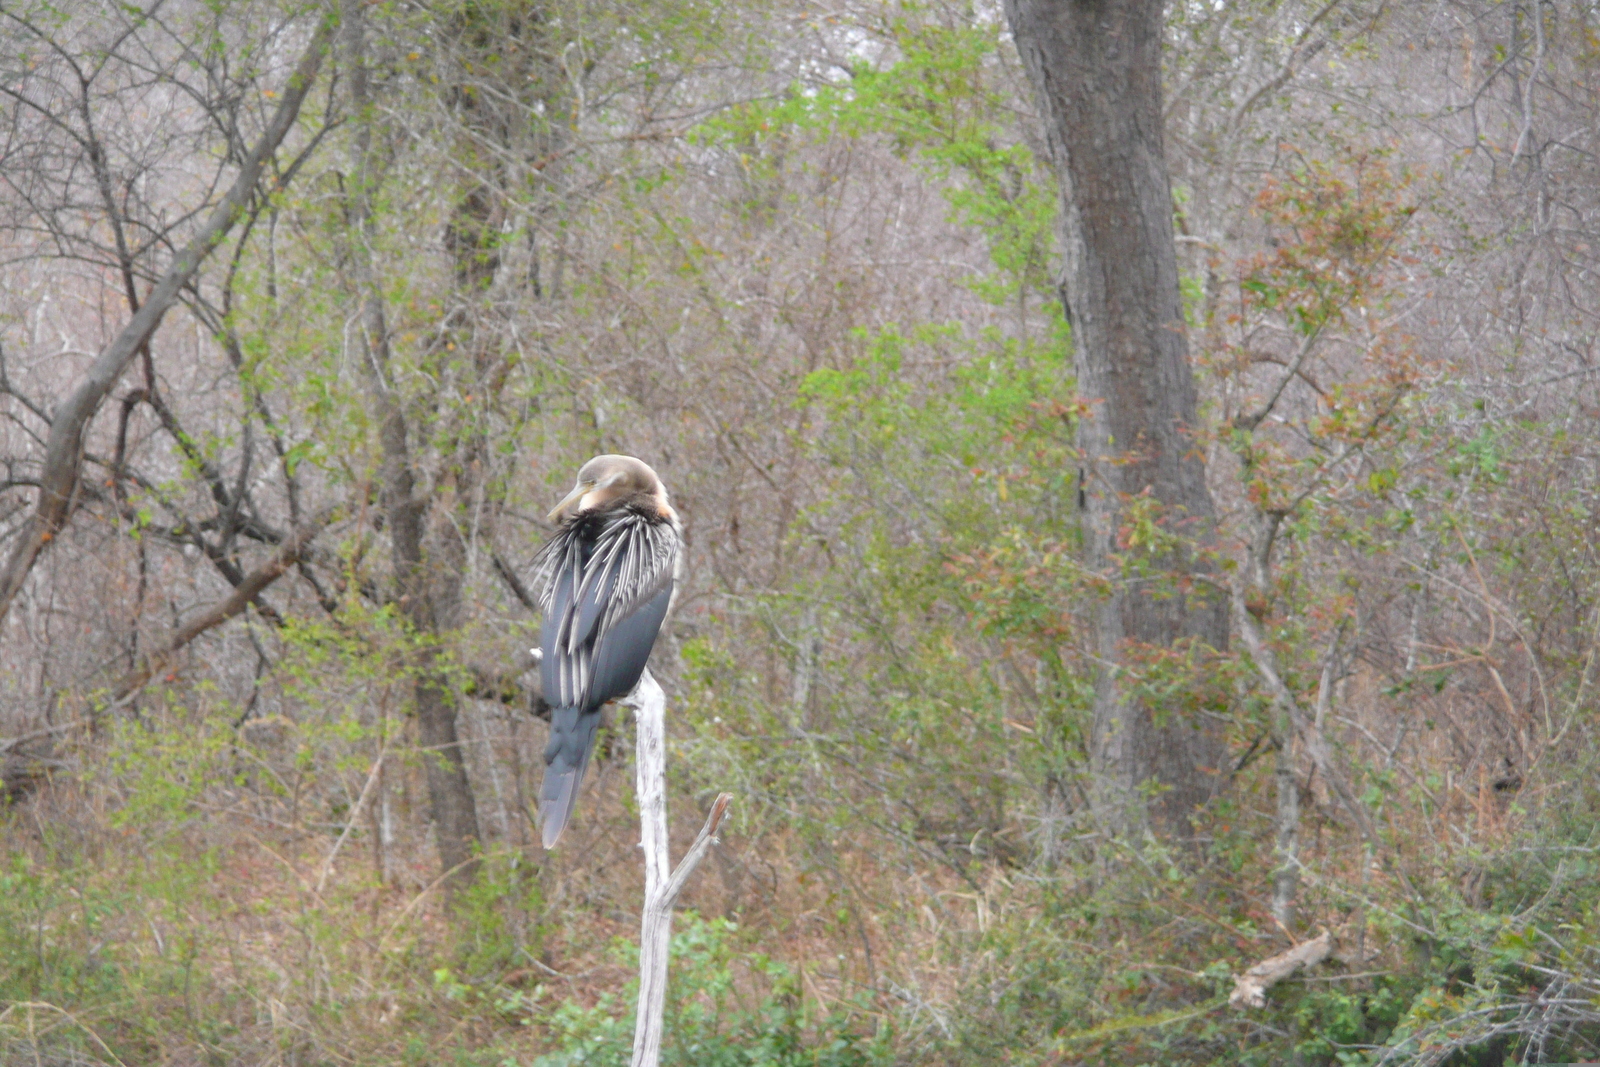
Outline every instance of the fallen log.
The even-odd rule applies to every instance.
[[[1235,988],[1229,998],[1230,1005],[1235,1008],[1247,1007],[1258,1008],[1265,1007],[1265,991],[1302,968],[1310,969],[1325,960],[1332,951],[1333,943],[1331,933],[1325,929],[1320,935],[1259,963],[1235,978]]]

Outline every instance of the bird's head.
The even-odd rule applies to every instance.
[[[650,466],[632,456],[609,454],[595,457],[583,465],[572,490],[549,514],[549,520],[557,523],[570,516],[593,510],[600,510],[635,499],[645,499],[670,518],[673,514],[665,487],[656,473]]]

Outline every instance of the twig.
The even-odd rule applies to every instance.
[[[729,793],[718,793],[707,819],[693,844],[674,870],[663,897],[663,905],[669,909],[674,905],[689,877],[713,844],[718,843],[717,832],[733,796]]]
[[[387,755],[388,747],[386,738],[384,747],[374,762],[356,803],[347,817],[345,827],[331,849],[322,866],[315,888],[315,893],[320,897],[337,855],[358,821],[363,812],[376,784],[380,779],[382,767]]]
[[[19,747],[32,741],[38,740],[58,734],[67,732],[79,726],[86,724],[89,720],[80,718],[73,721],[31,731],[12,738],[0,739],[0,755],[7,754]]]
[[[7,1006],[4,1011],[0,1011],[0,1023],[4,1023],[16,1009],[25,1009],[31,1014],[35,1010],[45,1010],[58,1013],[88,1034],[111,1059],[119,1067],[126,1067],[94,1029],[83,1022],[70,1012],[56,1005],[47,1002],[31,1001],[17,1001]]]
[[[540,609],[536,598],[520,579],[515,570],[497,552],[493,552],[490,557],[495,571],[521,605],[530,612],[538,613]]]
[[[1252,432],[1267,418],[1290,383],[1301,371],[1302,367],[1312,352],[1322,333],[1322,327],[1318,328],[1305,337],[1301,347],[1269,398],[1253,414],[1237,416],[1233,421],[1234,428]]]
[[[380,953],[384,950],[386,943],[424,899],[458,872],[480,861],[481,857],[475,854],[466,860],[446,870],[412,899],[380,937],[377,946]]]
[[[1244,604],[1242,589],[1236,587],[1231,591],[1235,621],[1247,650],[1266,684],[1273,700],[1283,708],[1305,741],[1307,750],[1318,770],[1334,789],[1342,804],[1354,821],[1364,840],[1370,845],[1376,845],[1377,833],[1365,809],[1357,799],[1343,775],[1336,768],[1320,733],[1308,719],[1297,699],[1282,679],[1277,667],[1276,658],[1263,640]],[[1325,663],[1324,677],[1328,674]]]
[[[125,674],[114,690],[111,705],[119,704],[144,685],[170,662],[175,654],[201,634],[238,615],[296,562],[337,513],[338,506],[323,509],[306,524],[291,533],[267,562],[246,576],[229,596],[192,619],[175,634],[165,648],[148,657],[142,666]]]

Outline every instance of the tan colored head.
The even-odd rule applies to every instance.
[[[583,465],[579,472],[574,488],[549,514],[550,521],[559,522],[569,516],[636,499],[647,501],[669,518],[675,516],[660,478],[650,466],[631,456],[609,454],[595,457]]]

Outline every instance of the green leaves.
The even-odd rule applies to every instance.
[[[997,80],[998,28],[987,23],[942,25],[914,7],[884,23],[879,40],[888,58],[875,64],[855,58],[831,81],[794,86],[778,100],[749,103],[723,111],[692,130],[691,140],[739,153],[741,164],[749,168],[752,156],[739,148],[796,136],[886,139],[898,154],[913,161],[942,189],[953,222],[983,231],[996,272],[971,278],[967,283],[981,298],[1000,306],[1030,295],[1056,301],[1049,268],[1057,206],[1053,176],[1015,136],[1009,89]]]
[[[803,997],[801,976],[791,966],[747,947],[748,939],[735,923],[722,918],[706,919],[691,911],[678,914],[671,943],[671,971],[662,1062],[670,1067],[869,1067],[890,1062],[887,1035],[866,1036],[865,1002],[846,1001],[825,1009],[813,998]],[[559,1036],[560,1049],[533,1060],[534,1067],[623,1065],[629,1063],[637,986],[631,982],[625,997],[604,996],[592,1010],[569,1000],[561,1003],[542,1021]],[[619,962],[631,972],[637,968],[637,949],[626,941],[618,946]]]
[[[1484,423],[1474,437],[1457,442],[1455,449],[1455,456],[1449,464],[1448,470],[1451,475],[1457,477],[1478,475],[1492,483],[1504,482],[1506,471],[1506,436],[1501,429],[1489,423]]]

